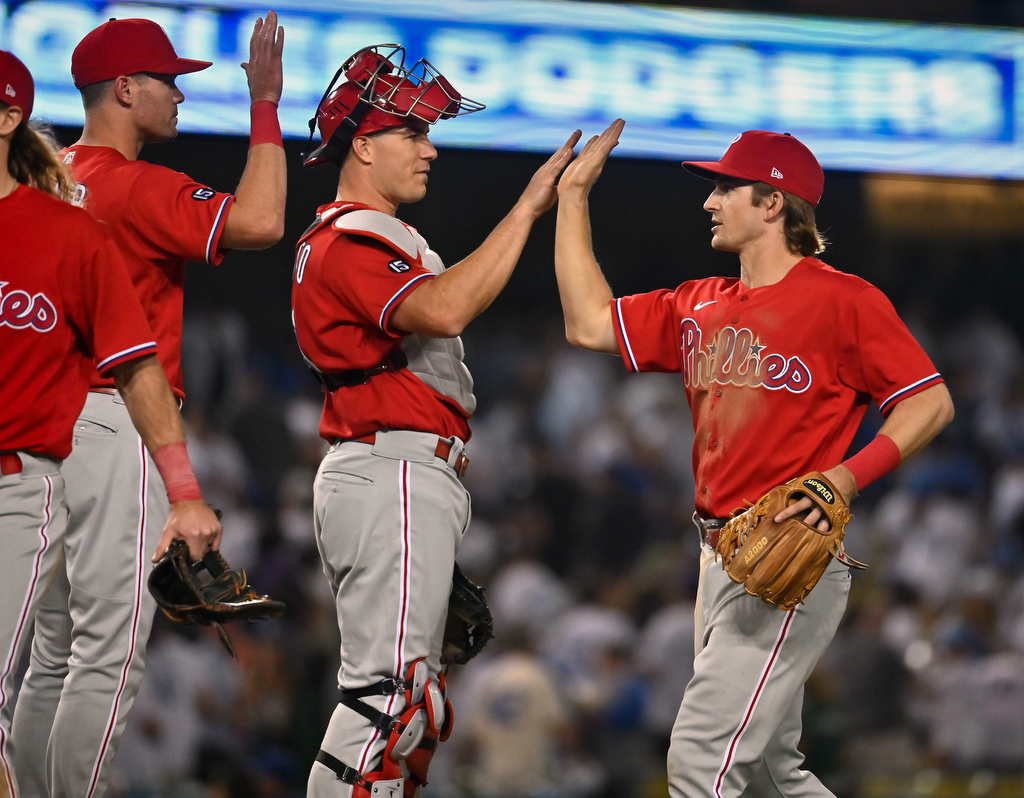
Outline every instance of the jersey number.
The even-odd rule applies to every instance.
[[[303,243],[299,248],[297,252],[293,276],[297,284],[301,284],[303,279],[305,266],[311,250],[311,245],[308,243]]]

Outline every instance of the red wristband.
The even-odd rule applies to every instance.
[[[198,500],[202,498],[200,489],[192,469],[184,442],[166,444],[150,454],[164,482],[169,501],[173,504],[183,501]]]
[[[893,471],[900,465],[901,459],[900,451],[896,443],[887,435],[879,434],[866,446],[857,453],[841,464],[854,475],[858,492],[872,482]]]
[[[251,122],[250,148],[265,143],[271,143],[283,148],[283,140],[277,112],[277,106],[271,101],[265,100],[253,103],[250,108]]]

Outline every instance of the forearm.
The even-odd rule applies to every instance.
[[[169,444],[184,443],[185,437],[177,399],[169,387],[161,366],[154,355],[127,363],[114,369],[113,376],[134,425],[147,449],[152,453]]]
[[[952,421],[954,414],[953,403],[945,384],[939,384],[906,399],[896,405],[880,429],[879,434],[886,435],[894,441],[900,450],[901,462],[905,462],[919,452],[946,426]]]
[[[247,249],[265,248],[279,241],[284,233],[284,219],[286,196],[286,162],[283,148],[273,143],[258,143],[250,148],[246,165],[240,181],[219,244],[224,249],[240,248]]]
[[[474,252],[413,292],[396,308],[391,317],[391,326],[405,331],[438,337],[456,337],[467,325],[490,305],[507,284],[528,238],[534,219],[532,212],[517,204]]]
[[[566,339],[575,346],[602,352],[617,353],[618,347],[613,328],[610,303],[614,296],[593,254],[587,197],[584,191],[566,191],[559,196],[555,245],[555,271],[565,321]]]
[[[918,453],[952,420],[954,413],[952,401],[945,385],[939,384],[908,398],[896,405],[872,442],[848,460],[825,473],[849,501],[870,482],[891,471]]]

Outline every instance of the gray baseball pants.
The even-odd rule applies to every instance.
[[[325,574],[335,596],[341,640],[340,688],[364,687],[392,677],[404,678],[411,662],[425,657],[431,675],[437,674],[455,557],[471,516],[470,497],[452,467],[462,450],[462,442],[456,438],[447,462],[435,456],[438,435],[405,431],[377,432],[375,443],[345,442],[333,445],[322,462],[314,486],[315,531]],[[363,716],[339,704],[332,715],[321,748],[362,773],[376,770],[387,739]],[[322,763],[313,763],[307,787],[308,798],[348,798],[353,789]],[[404,709],[404,693],[363,699],[369,704],[391,715]]]
[[[60,558],[61,544],[67,524],[67,510],[64,500],[64,485],[57,461],[21,452],[19,456],[22,463],[22,472],[0,477],[0,581],[4,598],[0,605],[0,797],[18,798],[21,794],[14,772],[15,747],[10,735],[12,716],[11,709],[14,675],[41,599],[47,590]]]
[[[73,452],[61,465],[70,515],[64,545],[65,560],[37,614],[31,658],[14,716],[15,767],[25,798],[98,798],[106,792],[116,751],[143,674],[146,646],[156,605],[145,585],[169,509],[164,486],[119,396],[90,392],[75,426]]]
[[[714,550],[702,543],[700,577],[695,615],[696,625],[694,675],[685,692],[673,729],[668,757],[669,794],[674,798],[738,798],[750,784],[762,795],[790,798],[832,798],[832,794],[813,774],[800,768],[804,757],[797,749],[801,734],[801,714],[804,684],[831,640],[845,611],[850,585],[849,568],[834,560],[804,603],[787,612],[747,594],[741,585],[733,582],[714,558]]]

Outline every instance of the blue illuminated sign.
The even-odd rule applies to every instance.
[[[1021,97],[1024,33],[1012,30],[774,16],[703,10],[535,0],[455,0],[451,2],[336,0],[288,0],[275,6],[286,29],[285,90],[280,112],[285,135],[302,137],[329,78],[348,54],[365,45],[391,41],[404,43],[411,58],[426,57],[465,95],[488,104],[487,111],[437,125],[431,137],[440,145],[539,151],[554,149],[577,126],[590,135],[619,115],[628,123],[616,154],[671,158],[718,158],[738,131],[755,128],[792,132],[810,145],[826,168],[1024,178],[1024,133]],[[180,109],[180,130],[233,133],[248,132],[246,77],[237,64],[245,60],[253,19],[267,9],[248,0],[220,0],[216,5],[115,3],[31,0],[8,7],[0,2],[0,46],[21,56],[37,78],[37,112],[60,124],[82,124],[81,103],[69,76],[70,53],[84,34],[109,17],[146,16],[164,25],[181,56],[214,61],[213,68],[178,79],[188,101]]]

